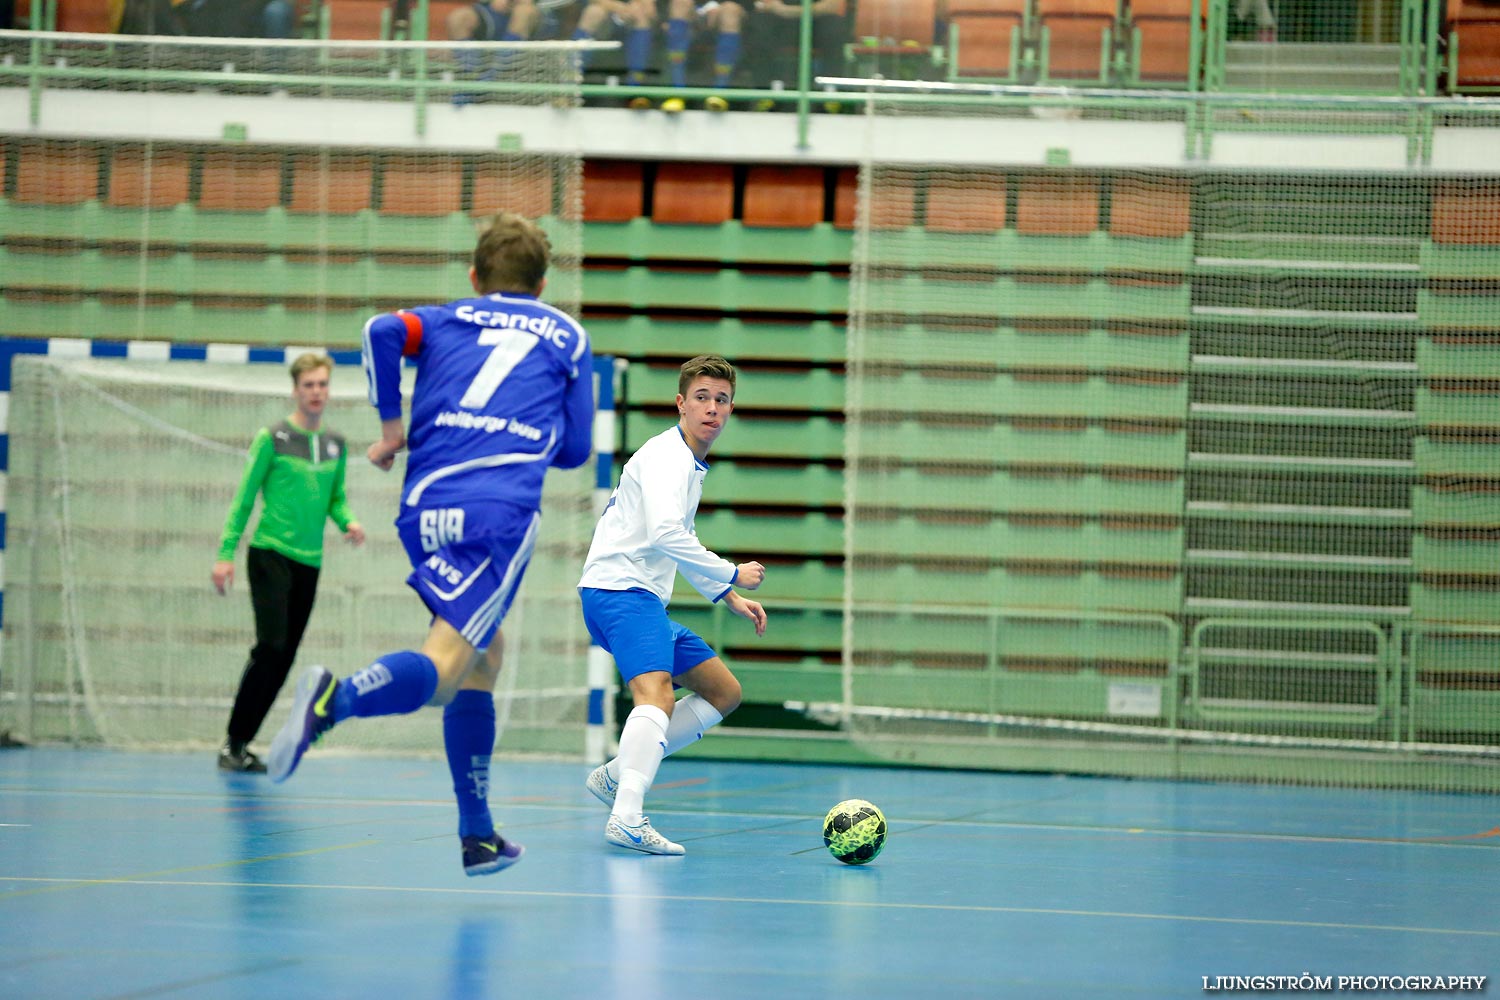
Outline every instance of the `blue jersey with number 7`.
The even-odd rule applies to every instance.
[[[591,348],[583,328],[565,313],[530,296],[498,293],[437,306],[424,306],[376,316],[366,324],[363,336],[363,363],[369,385],[369,397],[383,421],[402,416],[400,380],[402,358],[413,357],[417,370],[406,436],[409,449],[402,508],[459,507],[470,503],[500,501],[537,510],[547,467],[575,468],[590,455],[594,406]]]

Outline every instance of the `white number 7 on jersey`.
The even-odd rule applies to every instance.
[[[483,409],[504,380],[514,368],[539,342],[539,337],[528,332],[505,329],[486,329],[479,334],[478,345],[495,347],[490,354],[461,399],[459,405],[466,409]]]

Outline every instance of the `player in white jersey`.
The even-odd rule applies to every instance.
[[[735,586],[754,591],[761,585],[766,571],[758,561],[735,565],[702,546],[693,527],[708,467],[706,457],[732,413],[736,372],[724,358],[700,355],[681,366],[677,399],[679,423],[648,441],[627,461],[621,479],[597,525],[579,586],[586,624],[593,640],[612,654],[635,702],[621,733],[618,756],[590,773],[586,788],[612,808],[604,833],[608,843],[649,854],[681,855],[685,849],[656,832],[641,810],[662,758],[695,741],[740,705],[741,686],[725,664],[699,636],[666,616],[675,577],[678,572],[700,593],[753,623],[757,636],[765,634],[766,614],[761,605],[736,593]],[[691,692],[675,702],[674,684]]]

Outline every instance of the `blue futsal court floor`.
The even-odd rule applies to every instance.
[[[740,998],[1204,997],[1203,976],[1444,976],[1500,974],[1500,797],[1041,776],[667,760],[647,805],[656,826],[688,849],[686,858],[645,857],[605,846],[603,808],[582,789],[585,765],[497,762],[490,799],[504,832],[528,847],[516,868],[473,880],[462,875],[445,763],[312,754],[287,785],[217,773],[213,755],[19,749],[0,751],[0,998],[41,998],[556,998],[736,1000]],[[884,808],[892,831],[883,854],[867,868],[844,867],[821,847],[821,815],[843,797],[866,797]]]

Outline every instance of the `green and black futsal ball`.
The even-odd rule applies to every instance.
[[[826,815],[823,828],[824,844],[835,857],[846,864],[861,865],[873,861],[883,847],[888,829],[886,820],[879,808],[867,801],[860,799],[849,799],[836,804]]]

